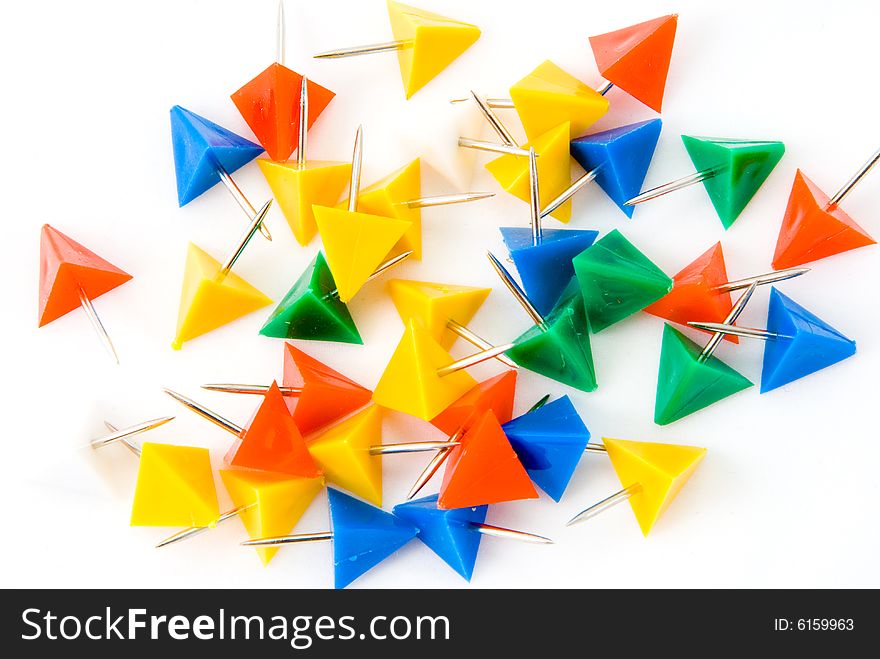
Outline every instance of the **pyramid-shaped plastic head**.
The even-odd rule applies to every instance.
[[[295,424],[277,384],[273,382],[252,418],[245,428],[241,437],[235,441],[226,454],[225,461],[231,466],[242,468],[276,472],[308,478],[315,478],[321,473],[311,455],[299,430]]]
[[[301,128],[299,124],[299,110],[302,81],[301,75],[279,63],[273,63],[232,95],[231,99],[254,134],[271,159],[277,161],[287,160],[297,147]],[[309,79],[308,84],[308,110],[307,129],[311,127],[336,94]]]
[[[673,284],[672,280],[618,231],[612,230],[592,246],[573,259],[573,264],[580,287],[586,312],[592,331],[597,333],[645,308],[670,292]]]
[[[289,535],[322,487],[324,478],[304,478],[269,472],[237,470],[221,470],[220,475],[235,508],[241,509],[239,515],[251,539]],[[277,552],[279,547],[256,547],[257,555],[266,566]]]
[[[442,509],[464,508],[502,502],[537,498],[537,493],[526,471],[503,431],[500,424],[491,411],[486,411],[480,418],[461,438],[459,445],[450,450],[438,500],[438,507]]]
[[[313,205],[326,206],[333,206],[338,203],[350,180],[351,163],[328,161],[308,161],[302,169],[295,161],[287,162],[277,162],[261,158],[257,162],[268,184],[298,243],[304,246],[309,244],[317,232],[313,209]]]
[[[324,245],[327,263],[337,285],[340,300],[345,304],[358,292],[410,227],[410,222],[399,219],[321,206],[313,206],[315,220]]]
[[[876,244],[875,240],[845,212],[837,205],[829,206],[829,197],[799,170],[796,174],[778,238],[773,261],[773,269],[784,269],[797,266],[861,247]]]
[[[283,377],[284,387],[293,387],[301,390],[298,396],[285,396],[285,401],[298,428],[305,435],[325,426],[366,406],[372,398],[372,392],[287,342],[284,346]]]
[[[437,373],[438,369],[451,364],[454,360],[431,335],[429,331],[412,319],[408,324],[374,391],[373,399],[378,405],[427,420],[434,418],[474,386],[477,382],[463,369],[441,377]]]
[[[41,229],[39,304],[39,326],[43,326],[81,306],[80,290],[90,301],[130,280],[132,276],[113,265],[59,231],[46,224]]]
[[[272,300],[232,271],[221,279],[219,275],[221,267],[220,263],[191,242],[188,247],[175,339],[172,344],[173,349],[180,349],[183,343],[220,327],[271,304]]]
[[[549,60],[541,64],[529,74],[510,88],[510,95],[528,139],[533,139],[563,123],[570,122],[570,138],[581,135],[608,111],[609,103],[606,98]]]
[[[130,522],[132,526],[172,526],[179,527],[202,526],[214,526],[219,516],[219,508],[208,449],[144,442],[141,446],[141,453]]]
[[[643,534],[647,536],[659,517],[668,507],[691,476],[705,455],[707,449],[697,447],[603,438],[603,442],[618,478],[625,488],[638,485],[638,491],[630,497],[629,501]]]
[[[202,117],[179,106],[174,106],[171,110],[172,141],[175,165],[179,205],[184,206],[219,182],[218,163],[230,174],[258,156],[263,150],[260,146]]]
[[[715,356],[711,356],[701,363],[699,357],[703,348],[667,323],[664,328],[655,402],[654,421],[659,425],[666,425],[698,411],[753,385],[753,383]]]
[[[595,180],[611,199],[628,217],[632,217],[636,206],[626,206],[625,202],[639,194],[651,162],[660,135],[662,124],[662,120],[658,118],[611,129],[578,138],[572,141],[570,146],[571,154],[586,171],[599,170]]]
[[[502,428],[514,450],[534,483],[555,501],[559,502],[590,440],[590,433],[567,395],[503,424]]]
[[[677,25],[677,15],[668,15],[618,30],[589,38],[599,72],[602,76],[659,113],[661,109]]]
[[[336,283],[322,253],[318,252],[314,259],[274,310],[260,331],[263,336],[278,338],[338,342],[362,345],[363,341],[347,307],[338,297]]]
[[[321,430],[308,438],[308,447],[315,460],[321,465],[327,481],[357,495],[378,506],[382,505],[382,456],[370,454],[370,447],[381,445],[382,417],[381,409],[377,405],[372,405],[337,424]]]
[[[482,417],[484,412],[491,411],[501,423],[505,423],[512,418],[514,398],[518,371],[510,370],[479,383],[453,403],[445,410],[431,420],[431,424],[450,436],[467,430]]]
[[[335,584],[335,588],[343,588],[398,550],[417,536],[417,530],[413,525],[391,514],[333,488],[328,488],[328,495],[332,526]]]
[[[764,352],[761,387],[762,394],[811,374],[854,355],[856,351],[856,343],[828,324],[780,292],[774,286],[771,291],[767,328],[771,332],[779,335],[779,339],[767,341]]]
[[[514,346],[506,354],[521,367],[582,391],[589,392],[596,389],[597,383],[589,336],[589,328],[582,301],[576,287],[572,286],[564,291],[558,304],[546,317],[544,325],[534,325],[514,341]],[[574,291],[575,295],[569,295],[568,291]]]
[[[364,213],[387,217],[393,217],[409,223],[409,227],[395,247],[391,250],[390,255],[395,256],[406,251],[412,251],[411,258],[418,260],[422,255],[421,211],[417,208],[410,208],[406,202],[421,198],[421,168],[420,161],[417,157],[407,165],[359,192],[357,211]]]
[[[563,290],[575,274],[571,259],[592,245],[598,235],[597,231],[587,230],[543,229],[541,242],[535,245],[531,228],[515,227],[499,227],[503,240],[515,265],[525,292],[541,315],[547,315],[559,300]]]
[[[570,136],[570,124],[566,122],[549,130],[523,146],[527,150],[533,146],[538,155],[537,162],[539,185],[540,205],[543,209],[571,185],[571,159],[569,150]],[[490,173],[507,192],[528,203],[530,198],[529,175],[529,159],[514,155],[503,155],[486,164],[486,168]],[[550,215],[564,224],[571,219],[572,205],[570,198]]]
[[[694,261],[673,277],[673,287],[670,293],[644,309],[645,312],[682,325],[699,318],[709,322],[723,323],[733,307],[730,293],[717,288],[729,281],[724,260],[722,245],[718,242]],[[726,338],[737,344],[738,338],[728,334]]]
[[[388,0],[387,6],[394,40],[406,42],[406,46],[398,51],[399,65],[407,99],[411,98],[415,93],[439,74],[480,38],[480,29],[475,26],[394,1]]]
[[[682,136],[685,147],[698,172],[713,171],[717,173],[702,182],[725,229],[731,226],[763,184],[783,156],[785,148],[782,142]]]
[[[488,505],[446,510],[437,508],[438,494],[396,505],[392,512],[399,518],[415,526],[418,530],[417,538],[430,548],[433,552],[465,579],[471,581],[481,539],[481,535],[474,526],[484,523],[488,510]]]
[[[403,322],[415,320],[424,326],[435,340],[445,349],[451,348],[458,336],[447,328],[450,320],[466,326],[490,293],[491,289],[440,283],[398,279],[391,279],[387,285],[388,291]]]

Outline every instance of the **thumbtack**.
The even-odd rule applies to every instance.
[[[703,137],[682,135],[682,139],[697,172],[666,184],[648,190],[624,202],[623,206],[631,206],[663,196],[671,192],[702,182],[725,229],[729,228],[738,217],[783,156],[785,149],[783,142]]]
[[[413,501],[409,501],[394,507],[393,512],[397,517],[410,523],[418,529],[417,537],[446,563],[469,582],[472,577],[482,535],[504,539],[515,540],[532,544],[553,544],[552,540],[543,536],[525,532],[486,524],[488,505],[460,509],[444,510],[437,507],[438,495],[432,495]]]
[[[754,282],[759,286],[776,283],[800,276],[808,272],[809,268],[793,268],[765,273],[755,276],[730,281],[726,268],[722,246],[719,241],[712,247],[675,275],[673,279],[673,288],[669,293],[644,309],[648,313],[680,325],[685,325],[696,317],[707,322],[722,322],[732,309],[731,292],[746,289]],[[733,342],[737,342],[736,338],[728,336]]]
[[[278,2],[276,45],[276,61],[234,93],[230,97],[272,161],[286,161],[298,146],[300,150],[299,161],[300,170],[305,166],[304,146],[306,133],[336,95],[333,92],[313,82],[308,82],[305,77],[285,66],[285,26],[283,1]],[[303,90],[308,90],[312,100],[310,108],[308,101],[303,101]],[[260,164],[265,173],[266,167]]]
[[[723,337],[722,333],[714,333],[702,349],[698,345],[667,324],[664,330],[658,374],[654,416],[654,421],[659,425],[666,425],[752,386],[751,382],[734,369],[713,355]],[[758,285],[758,281],[753,281],[726,316],[725,323],[732,324],[739,318]]]
[[[427,328],[433,337],[445,349],[451,349],[457,335],[483,351],[494,346],[466,326],[490,293],[491,289],[440,283],[398,279],[393,279],[388,282],[387,289],[404,324],[414,318]],[[502,354],[494,358],[511,368],[516,368],[516,364]]]
[[[199,336],[270,304],[271,300],[243,279],[231,271],[253,237],[262,225],[272,203],[271,198],[255,216],[248,227],[222,264],[192,243],[189,243],[176,334],[172,345],[173,349],[180,349],[183,343]]]
[[[431,420],[431,424],[449,435],[448,442],[458,442],[462,437],[481,417],[484,412],[491,411],[499,423],[507,423],[512,417],[517,371],[509,371],[479,383]],[[436,453],[412,487],[407,496],[407,500],[413,499],[439,469],[450,454],[450,450],[444,449]]]
[[[334,582],[336,588],[343,588],[385,559],[416,537],[417,529],[408,522],[392,514],[333,488],[328,488],[328,493],[332,531],[258,538],[244,542],[241,546],[277,548],[291,544],[309,542],[332,541],[334,558]]]
[[[358,211],[363,153],[363,126],[358,126],[353,151],[349,195],[347,210],[334,207],[314,205],[313,210],[318,231],[322,238],[326,255],[326,263],[336,283],[340,302],[347,303],[355,295],[411,227],[413,222],[398,218]]]
[[[542,219],[572,196],[596,175],[596,170],[587,173],[542,211],[539,206],[540,192],[537,164],[531,147],[529,164],[530,210],[530,230],[518,227],[501,227],[500,231],[528,296],[540,314],[546,314],[551,311],[574,275],[573,258],[592,244],[598,235],[596,231],[565,229],[543,229]]]
[[[295,161],[277,162],[283,158],[261,159],[257,161],[297,241],[304,246],[308,244],[317,232],[313,206],[333,206],[339,200],[352,173],[350,163],[331,161],[309,161],[307,151],[307,130],[298,129],[296,146],[298,155]],[[301,76],[300,85],[297,126],[310,124],[310,84],[306,76]],[[319,97],[319,107],[322,111],[333,94],[314,84],[319,92],[330,94],[329,98],[325,95]],[[284,125],[286,131],[291,123],[289,119]]]
[[[335,59],[375,53],[397,52],[407,100],[468,49],[480,37],[480,30],[476,26],[389,0],[388,9],[394,40],[389,42],[327,51],[313,56],[319,59]]]
[[[203,448],[146,442],[140,446],[131,441],[132,437],[159,427],[171,421],[175,417],[161,417],[121,429],[107,421],[103,422],[111,434],[93,440],[88,444],[91,449],[98,450],[115,443],[123,444],[138,460],[138,471],[132,507],[131,526],[180,526],[196,520],[198,524],[206,526],[213,523],[219,511],[208,449]]]
[[[258,215],[257,211],[232,178],[231,173],[248,163],[259,155],[263,149],[250,141],[178,105],[171,108],[171,127],[179,205],[182,207],[211,188],[219,182],[223,184],[250,221]],[[260,232],[270,241],[272,237],[267,228],[261,226]]]
[[[82,308],[107,351],[118,365],[119,359],[112,341],[94,307],[92,300],[131,280],[131,276],[46,223],[41,230],[40,255],[39,326],[43,326],[78,308]]]
[[[772,263],[774,268],[786,268],[818,260],[840,253],[876,243],[874,239],[839,206],[855,187],[880,160],[880,150],[876,150],[859,170],[830,198],[799,170],[796,174],[780,230]]]
[[[534,304],[498,259],[491,252],[487,252],[490,263],[513,296],[532,320],[535,325],[518,337],[507,355],[521,367],[586,392],[593,391],[597,386],[586,317],[575,277],[571,280],[546,318],[537,310]]]
[[[323,254],[319,252],[271,314],[260,331],[261,335],[276,338],[327,341],[362,344],[362,339],[346,304],[340,300],[339,288]],[[364,284],[380,276],[410,256],[412,252],[406,251],[379,264],[370,276],[365,279]]]
[[[761,393],[765,393],[813,373],[850,357],[856,353],[856,343],[818,317],[772,287],[768,315],[768,325],[766,329],[758,329],[739,327],[726,323],[690,322],[690,326],[707,331],[766,341],[763,359]]]
[[[620,480],[623,489],[577,514],[567,522],[567,526],[585,521],[623,501],[629,500],[643,534],[647,536],[659,517],[673,500],[690,477],[705,455],[707,449],[697,447],[603,438],[603,445]]]
[[[176,392],[166,389],[166,393],[192,411],[237,437],[224,459],[229,466],[277,472],[312,479],[323,473],[327,480],[379,505],[382,497],[382,473],[381,456],[444,450],[453,445],[448,442],[422,442],[407,444],[381,444],[382,413],[378,405],[370,405],[337,423],[320,429],[305,440],[296,425],[277,384],[273,383],[248,426],[243,428],[197,402]]]

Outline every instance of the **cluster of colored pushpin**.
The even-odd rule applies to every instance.
[[[765,329],[735,325],[757,288],[806,274],[805,264],[875,242],[838,205],[880,158],[880,150],[831,198],[799,171],[795,178],[770,272],[741,279],[729,278],[720,241],[671,278],[620,232],[543,227],[549,218],[568,224],[575,194],[594,180],[628,219],[643,202],[701,181],[725,230],[731,227],[783,157],[781,141],[681,136],[696,172],[665,185],[641,191],[662,129],[660,117],[593,133],[589,129],[612,108],[614,87],[660,113],[677,24],[672,14],[589,39],[602,83],[591,87],[548,60],[510,87],[509,98],[486,98],[477,93],[453,100],[449,112],[465,110],[497,135],[498,142],[462,135],[446,152],[498,154],[485,167],[503,190],[528,203],[529,221],[499,228],[519,281],[491,251],[489,263],[531,322],[507,343],[491,344],[467,326],[490,293],[489,288],[391,278],[386,289],[404,324],[403,334],[372,391],[320,362],[289,341],[364,343],[347,304],[365,285],[402,261],[423,256],[421,208],[487,199],[493,194],[455,190],[443,196],[422,197],[420,159],[361,189],[364,132],[358,127],[350,162],[308,160],[308,132],[336,94],[284,65],[283,5],[279,5],[277,61],[230,96],[259,144],[177,105],[170,112],[179,204],[184,206],[222,182],[247,217],[248,227],[222,263],[191,242],[188,249],[174,348],[271,304],[271,299],[231,271],[256,232],[272,240],[265,224],[273,199],[256,209],[231,177],[255,158],[297,242],[304,247],[319,235],[322,248],[262,325],[260,335],[284,340],[282,384],[205,384],[209,390],[262,397],[250,421],[242,426],[180,393],[165,391],[178,402],[233,435],[220,476],[234,507],[221,512],[207,449],[134,441],[131,437],[171,421],[169,416],[117,430],[90,443],[94,450],[121,443],[140,460],[130,523],[141,526],[183,527],[158,546],[173,545],[238,517],[264,564],[285,544],[332,540],[336,587],[344,587],[416,537],[464,578],[471,579],[482,535],[549,544],[543,536],[485,524],[489,505],[538,498],[538,489],[559,503],[585,454],[607,455],[623,488],[569,520],[577,523],[627,499],[645,536],[684,485],[707,451],[703,448],[609,438],[596,443],[568,396],[539,400],[526,414],[512,418],[519,368],[587,393],[600,386],[590,338],[641,311],[664,319],[653,421],[661,426],[674,422],[752,386],[749,380],[713,354],[723,340],[765,339],[761,393],[781,387],[854,355],[855,342],[773,287]],[[478,27],[388,0],[393,41],[315,55],[325,59],[396,51],[407,99],[419,91],[473,45],[481,35]],[[116,356],[91,301],[131,277],[47,224],[41,242],[40,325],[81,306]],[[417,452],[434,454],[402,504],[383,512],[383,457]],[[443,441],[383,443],[382,419],[386,409],[421,419],[447,435]],[[328,486],[330,528],[311,533],[291,533],[323,486]],[[466,370],[493,359],[506,370],[479,383]],[[528,141],[519,145],[497,111],[514,110]],[[477,350],[461,360],[449,354],[459,337]],[[414,499],[443,467],[438,494]],[[699,344],[673,325],[709,333]],[[571,181],[572,157],[586,172]],[[450,180],[470,180],[460,169]],[[465,162],[442,156],[437,163]]]

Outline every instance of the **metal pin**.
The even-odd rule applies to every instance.
[[[285,61],[285,30],[284,7],[283,0],[279,0],[277,14],[277,31],[276,54],[276,59],[277,63],[284,65]]]
[[[217,276],[218,280],[221,281],[228,275],[235,263],[241,255],[248,244],[261,226],[272,204],[273,199],[269,199],[256,215],[247,229],[240,239],[236,246],[221,267]]]
[[[213,526],[189,527],[171,535],[158,543],[155,548],[161,548],[170,545],[192,538],[201,534],[217,525],[235,517],[241,513],[255,506],[257,504],[251,504],[238,507],[221,514],[215,522]]]
[[[456,204],[472,202],[489,198],[494,197],[496,193],[484,192],[471,192],[467,193],[439,195],[423,197],[403,202],[400,203],[410,209],[416,209]]]
[[[413,47],[413,40],[400,40],[395,41],[338,49],[315,54],[312,58],[319,59],[334,59],[371,54],[387,52],[393,52]]]
[[[516,141],[508,129],[504,125],[499,118],[489,106],[482,97],[478,95],[475,91],[471,90],[471,94],[481,112],[493,129],[507,146],[516,146]]]
[[[299,109],[299,128],[297,158],[297,165],[299,169],[305,169],[307,162],[307,144],[308,122],[309,107],[308,94],[308,82],[307,77],[303,74],[301,82],[301,89]]]
[[[761,285],[776,283],[800,276],[810,271],[810,268],[802,267],[797,267],[768,273],[725,283],[710,289],[721,293],[731,292],[747,288],[754,283]]]
[[[529,153],[529,177],[530,199],[530,218],[532,233],[533,245],[539,245],[542,240],[542,234],[540,201],[539,180],[537,167],[536,154],[534,148],[530,146]]]
[[[435,451],[440,450],[445,451],[459,445],[459,442],[441,441],[426,441],[422,442],[416,442],[376,445],[369,447],[369,455],[388,455],[412,453]]]
[[[447,328],[454,333],[478,348],[485,350],[494,347],[493,345],[464,326],[451,319],[447,323]],[[495,357],[496,360],[509,367],[515,369],[519,366],[505,355],[502,354]]]
[[[200,387],[206,390],[228,393],[241,394],[254,394],[265,395],[271,387],[267,385],[237,384],[204,384]],[[297,397],[302,393],[303,389],[298,387],[278,387],[283,396]]]
[[[826,210],[831,209],[840,203],[862,179],[877,163],[880,158],[880,149],[878,149],[864,165],[831,197],[826,205]]]
[[[486,253],[493,267],[504,283],[536,325],[543,326],[545,323],[543,316],[538,312],[534,305],[529,299],[523,290],[497,258],[490,252]]]
[[[324,532],[322,533],[316,533],[269,537],[250,540],[242,542],[240,546],[278,546],[282,545],[306,542],[325,541],[332,540],[333,536],[332,532]]]
[[[85,312],[87,317],[101,340],[105,348],[118,366],[119,358],[111,339],[97,313],[92,302],[88,297],[82,287],[78,287],[78,294],[81,305]]]
[[[385,272],[403,261],[413,254],[413,250],[408,250],[396,256],[389,259],[378,266],[371,275],[367,278],[366,282],[369,282],[380,276]],[[335,288],[326,294],[322,299],[339,298],[338,288]]]
[[[541,219],[549,216],[562,205],[571,198],[579,191],[588,184],[594,180],[600,171],[600,166],[588,172],[587,172],[572,183],[571,186],[564,191],[547,205],[541,213]]]
[[[348,212],[356,212],[357,208],[363,157],[363,126],[359,124],[356,135],[353,152],[348,207]]]
[[[787,338],[780,334],[769,331],[765,329],[750,328],[737,326],[721,323],[692,321],[687,324],[694,328],[715,333],[727,334],[747,338],[751,338],[765,340],[774,340],[780,338]]]
[[[474,354],[437,369],[436,373],[440,378],[451,374],[455,372],[478,364],[493,358],[513,348],[514,344],[510,343],[483,350]]]
[[[525,156],[529,156],[529,151],[518,147],[509,145],[461,137],[458,138],[458,145],[461,147],[470,148],[478,150],[506,155]]]
[[[441,449],[434,456],[412,487],[407,495],[407,500],[413,499],[430,480],[439,469],[450,454],[450,449]],[[454,433],[449,438],[448,443],[458,443],[458,441],[464,434],[467,421]],[[472,412],[468,419],[469,421],[476,415]]]
[[[614,82],[606,81],[596,89],[597,93],[603,96],[607,94],[614,86]]]
[[[718,175],[723,168],[717,167],[701,171],[651,189],[636,196],[623,203],[627,206],[632,206],[660,197],[677,190],[685,188]]]
[[[554,541],[546,537],[521,531],[485,524],[471,522],[472,527],[481,534],[494,537],[506,539],[511,539],[532,544],[554,544]]]
[[[94,449],[98,449],[108,445],[114,443],[124,440],[136,435],[159,427],[173,420],[176,417],[170,416],[154,419],[121,429],[112,428],[110,435],[106,435],[90,441],[90,446]],[[112,424],[105,423],[108,427]]]
[[[565,526],[571,526],[577,523],[585,521],[629,498],[641,490],[641,485],[637,483],[626,488],[616,493],[580,512],[567,522]]]
[[[484,98],[483,100],[487,106],[493,109],[515,109],[515,106],[511,98]],[[451,104],[457,104],[470,101],[471,98],[463,97],[449,100]]]
[[[233,435],[240,436],[244,431],[244,429],[189,398],[167,388],[163,388],[164,392],[182,404],[189,409]]]
[[[132,442],[127,438],[121,438],[120,442],[135,456],[138,458],[140,458],[142,452],[140,447],[136,444]],[[108,430],[115,433],[119,429],[111,423],[105,420],[104,423]]]
[[[744,310],[757,287],[757,282],[753,282],[736,302],[723,323],[727,324],[734,324]],[[721,342],[724,338],[724,334],[716,332],[712,336],[698,357],[698,363],[704,363],[710,358]]]
[[[223,166],[218,159],[214,158],[214,165],[221,181],[247,216],[249,220],[253,220],[257,214],[256,210],[249,200],[245,196],[233,179]],[[267,228],[261,224],[260,229],[261,234],[268,240],[272,240],[271,234]]]
[[[585,449],[585,453],[600,453],[607,454],[607,450],[604,445],[600,444],[596,444],[588,443]]]

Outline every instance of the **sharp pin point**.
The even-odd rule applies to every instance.
[[[169,422],[175,418],[173,415],[150,420],[128,427],[121,429],[117,429],[114,425],[111,429],[111,434],[93,440],[89,443],[93,449],[98,449],[113,443],[124,440],[141,433],[157,428]],[[105,423],[109,428],[113,425],[106,422]]]
[[[168,388],[163,388],[164,392],[192,411],[196,413],[232,434],[240,436],[244,429],[191,399]]]

